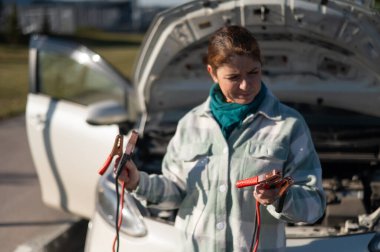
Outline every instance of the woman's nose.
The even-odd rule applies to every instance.
[[[243,78],[240,84],[240,89],[245,91],[250,89],[249,86],[250,88],[251,81],[247,78]]]

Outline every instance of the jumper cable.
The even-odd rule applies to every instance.
[[[280,172],[276,170],[272,170],[272,171],[256,176],[249,178],[237,181],[235,186],[238,188],[243,188],[249,186],[255,186],[260,184],[264,186],[264,188],[268,189],[272,189],[276,188],[280,189],[278,194],[281,199],[284,194],[288,189],[294,182],[291,177],[287,177],[283,178]],[[256,252],[257,251],[259,244],[260,233],[261,223],[260,204],[256,199],[256,211],[255,216],[256,222],[254,236],[251,246],[251,251]]]
[[[116,136],[112,150],[105,162],[101,168],[98,172],[101,175],[103,175],[109,167],[114,157],[117,156],[118,164],[114,166],[115,182],[115,186],[117,201],[116,213],[115,218],[115,222],[116,234],[113,243],[112,248],[112,252],[119,251],[119,233],[122,223],[122,210],[124,206],[124,200],[125,182],[120,182],[122,189],[120,196],[119,191],[118,180],[120,175],[128,160],[130,160],[134,150],[138,137],[138,133],[133,130],[130,137],[128,142],[124,153],[122,152],[123,144],[123,137],[120,133]],[[118,210],[120,206],[120,211]]]

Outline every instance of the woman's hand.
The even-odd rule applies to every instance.
[[[132,191],[136,189],[139,183],[140,178],[140,174],[136,166],[132,160],[131,159],[127,161],[118,178],[119,182],[124,182],[125,184],[125,188],[128,190]],[[118,166],[120,159],[119,157],[115,162],[115,168]]]
[[[270,189],[265,188],[265,186],[261,184],[257,185],[256,185],[254,190],[253,195],[258,202],[263,205],[269,205],[271,204],[278,199],[279,195],[279,189],[276,188]]]

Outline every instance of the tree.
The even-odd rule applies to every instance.
[[[14,3],[12,5],[12,10],[10,14],[6,19],[5,26],[6,27],[5,31],[5,35],[9,43],[13,44],[17,44],[20,42],[22,35],[18,20],[18,14],[17,5],[18,4]]]
[[[47,35],[49,35],[51,32],[51,28],[48,12],[45,10],[44,12],[42,25],[41,29],[41,33]]]

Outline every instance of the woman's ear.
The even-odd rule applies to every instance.
[[[217,80],[216,71],[215,73],[211,65],[208,64],[207,66],[207,70],[209,73],[214,82],[214,83],[218,83],[218,78]]]

